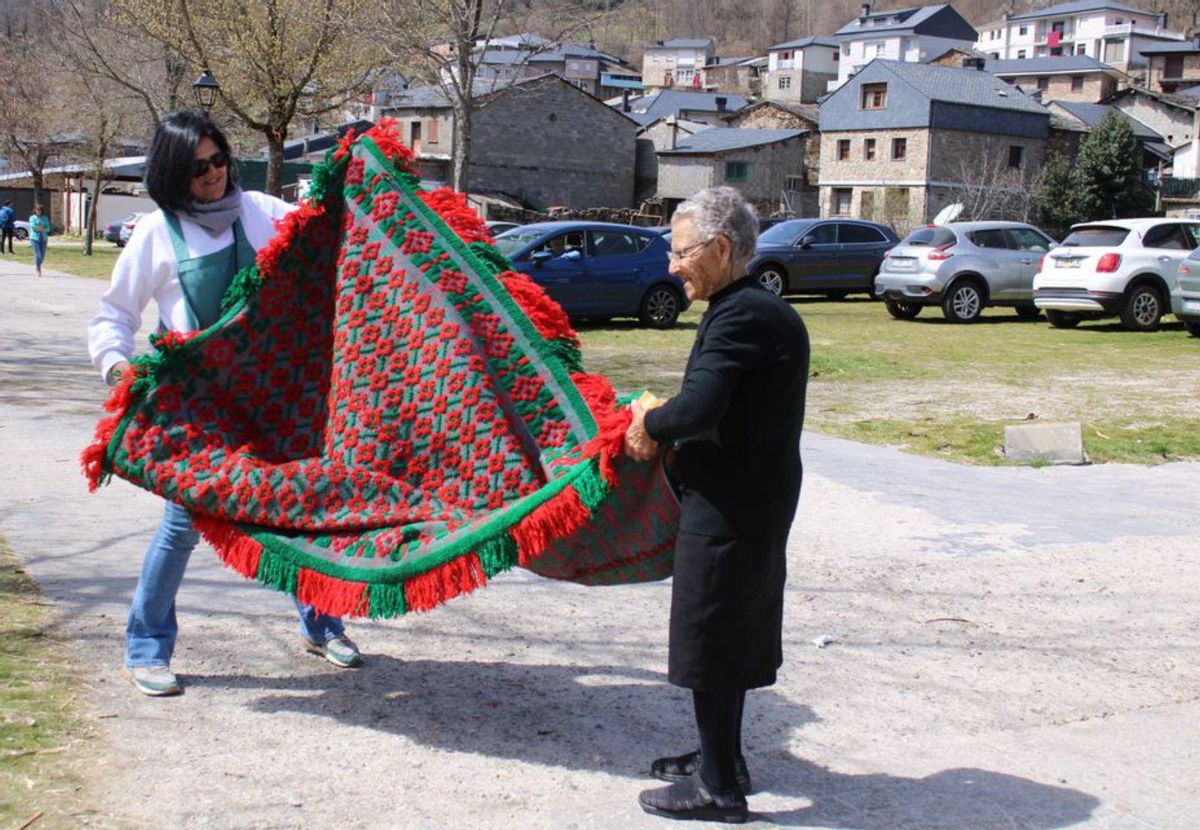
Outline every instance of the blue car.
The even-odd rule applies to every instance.
[[[622,316],[635,316],[645,325],[657,328],[671,328],[688,303],[681,281],[668,273],[669,242],[652,229],[611,223],[560,221],[526,225],[496,236],[496,245],[518,270],[530,276],[574,319],[606,319]]]

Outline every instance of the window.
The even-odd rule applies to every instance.
[[[725,164],[725,181],[745,181],[748,177],[748,163],[743,161],[727,161]]]
[[[1049,84],[1050,79],[1045,76],[1039,76],[1036,81],[1037,89],[1043,91],[1048,90]]]
[[[1076,55],[1086,55],[1086,44],[1081,43],[1076,46]]]
[[[422,137],[420,121],[414,121],[410,123],[410,138],[409,145],[414,154],[420,154]]]
[[[780,90],[790,89],[792,80],[791,76],[779,76],[778,79],[777,85]]]
[[[1019,145],[1010,145],[1008,153],[1008,168],[1019,168],[1022,166],[1023,154],[1023,147]]]
[[[1017,59],[1022,59],[1026,58],[1026,50],[1018,50],[1017,53]]]
[[[840,53],[837,49],[832,52],[832,58],[834,62],[838,62],[840,57]]]
[[[608,256],[628,256],[638,254],[639,247],[636,235],[624,232],[602,231],[591,231],[593,255],[597,257]]]
[[[886,108],[887,88],[887,83],[871,83],[862,85],[861,92],[861,109],[881,109]]]
[[[879,244],[887,241],[885,237],[876,229],[869,226],[846,223],[840,223],[838,233],[838,239],[841,244]]]
[[[801,191],[805,189],[806,185],[806,177],[803,175],[791,175],[786,176],[785,185],[785,189],[789,191]]]
[[[808,230],[803,233],[801,238],[810,240],[811,244],[836,244],[838,241],[837,231],[838,225],[834,223],[824,223]],[[849,213],[849,201],[847,201],[846,212]],[[852,193],[851,189],[844,189],[847,194]]]
[[[1071,76],[1071,87],[1072,91],[1081,91],[1084,87],[1084,76]]]
[[[884,55],[886,43],[882,41],[876,41],[867,44],[865,51],[866,57],[880,57]]]
[[[841,46],[841,53],[844,55],[849,56],[850,52],[850,47],[849,43],[846,43]]]
[[[976,231],[970,234],[970,239],[973,244],[980,248],[1001,249],[1008,249],[1008,241],[1002,229],[985,229]]]
[[[1117,17],[1115,20],[1115,25],[1122,25],[1124,21],[1123,22],[1123,18]]]
[[[431,118],[426,121],[426,132],[429,143],[439,143],[439,122],[437,118]]]
[[[892,141],[892,147],[891,156],[892,160],[902,160],[906,159],[907,151],[907,142],[906,138],[894,138]]]
[[[848,161],[850,157],[851,143],[850,139],[839,139],[837,143],[837,159],[840,161]]]
[[[1191,250],[1190,237],[1185,235],[1180,225],[1172,223],[1157,226],[1147,231],[1143,238],[1143,246],[1147,248],[1182,250]]]
[[[832,197],[831,212],[835,215],[849,215],[851,211],[853,189],[849,188],[832,188]]]
[[[576,231],[555,236],[529,253],[532,255],[540,252],[549,251],[554,259],[569,254],[573,254],[577,257],[582,255],[584,251],[584,236],[582,232]]]
[[[1011,228],[1006,231],[1009,237],[1009,247],[1019,250],[1042,253],[1049,252],[1051,241],[1035,230],[1026,228]]]
[[[873,161],[876,157],[876,139],[872,138],[864,139],[863,146],[863,157],[865,161]]]
[[[909,217],[909,189],[905,187],[887,187],[884,191],[884,209],[886,219],[893,224],[901,223]]]
[[[1018,32],[1019,36],[1025,36],[1028,32],[1028,26],[1020,26]]]

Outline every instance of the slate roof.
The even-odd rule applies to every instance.
[[[857,36],[872,37],[881,34],[911,32],[921,26],[923,34],[964,39],[969,29],[971,40],[977,39],[978,33],[948,4],[933,5],[877,12],[852,20],[834,33],[834,37],[845,38]],[[889,18],[897,18],[897,22],[871,25],[871,21],[882,21]],[[934,24],[930,24],[934,17],[948,11],[946,17]]]
[[[1136,138],[1142,141],[1157,142],[1162,142],[1163,138],[1159,133],[1148,126],[1118,109],[1109,105],[1069,101],[1055,100],[1053,103],[1090,127],[1094,128],[1098,125],[1108,112],[1113,111],[1127,120]]]
[[[746,98],[738,94],[675,90],[668,89],[631,101],[631,111],[624,114],[644,126],[662,117],[684,111],[721,113],[716,103],[717,97],[726,98],[725,112],[730,114],[744,108],[748,102]],[[614,107],[620,109],[621,103],[617,98]]]
[[[1175,91],[1174,96],[1184,96],[1194,98],[1200,98],[1200,85],[1197,86]]]
[[[973,70],[878,59],[872,62],[880,64],[931,100],[988,107],[996,109],[1038,113],[1046,113],[1045,108],[1040,103],[987,72]]]
[[[1086,55],[1063,56],[1000,60],[991,58],[985,62],[985,71],[998,76],[1011,76],[1062,73],[1076,73],[1110,71],[1116,71],[1110,66]]]
[[[661,48],[706,48],[713,45],[713,38],[703,38],[701,39],[677,39],[658,42],[657,41],[646,44],[644,48],[648,49]]]
[[[837,48],[839,45],[838,41],[830,37],[825,37],[811,36],[778,44],[768,47],[768,51],[773,51],[787,49],[802,49],[811,46],[820,46],[824,47]]]
[[[1165,43],[1144,47],[1138,50],[1142,55],[1159,54],[1187,54],[1200,52],[1200,37],[1190,39],[1192,40],[1170,43]]]
[[[1049,17],[1058,17],[1069,16],[1094,11],[1111,10],[1144,15],[1153,13],[1111,0],[1073,0],[1075,1],[1050,6],[1040,10],[1010,16],[1008,21],[1028,20]]]
[[[707,154],[744,149],[772,144],[805,134],[803,130],[783,130],[724,128],[710,128],[682,139],[675,150],[660,150],[659,155],[672,155]]]

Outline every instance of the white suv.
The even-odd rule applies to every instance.
[[[1164,313],[1168,313],[1171,294],[1176,287],[1178,267],[1191,251],[1200,247],[1200,221],[1159,218],[1091,222],[1074,226],[1059,247],[1044,256],[1033,284],[1035,306],[1046,311],[1049,322],[1057,328],[1073,328],[1082,320],[1118,315],[1127,330],[1147,332],[1156,330]]]

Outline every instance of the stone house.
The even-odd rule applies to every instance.
[[[807,132],[800,130],[769,130],[730,128],[710,128],[680,140],[675,147],[658,151],[658,196],[666,205],[668,218],[680,202],[706,187],[724,185],[736,186],[763,217],[783,211],[789,215],[812,215],[816,207],[816,190],[808,185],[805,167]]]
[[[1166,15],[1144,11],[1114,0],[1071,0],[1038,10],[1016,15],[1006,15],[1000,20],[982,27],[976,48],[994,58],[1004,60],[1086,54],[1125,73],[1146,66],[1141,53],[1153,44],[1183,40],[1183,34],[1167,29]]]
[[[715,46],[712,38],[657,41],[646,45],[643,50],[642,79],[647,90],[679,87],[700,89],[703,69],[715,58]]]
[[[1029,58],[1021,60],[988,60],[984,67],[986,71],[1029,92],[1037,91],[1043,101],[1062,100],[1098,103],[1115,93],[1124,75],[1111,67],[1085,55],[1045,58]]]
[[[593,96],[604,98],[621,93],[620,87],[608,84],[608,79],[615,77],[625,78],[636,75],[636,70],[617,56],[600,51],[589,45],[574,43],[557,43],[543,42],[535,48],[515,48],[507,46],[505,41],[498,41],[478,50],[476,79],[480,81],[498,81],[504,83],[551,74],[559,76]]]
[[[1171,163],[1172,147],[1166,143],[1163,135],[1138,119],[1111,105],[1064,101],[1053,101],[1048,104],[1049,109],[1056,115],[1072,119],[1086,127],[1089,131],[1097,126],[1109,112],[1115,112],[1124,117],[1131,128],[1135,138],[1143,148],[1143,167],[1148,170],[1157,167],[1159,163]]]
[[[900,233],[926,222],[954,200],[964,186],[1007,186],[1032,179],[1043,162],[1051,117],[1043,105],[984,71],[878,60],[868,64],[820,105],[820,206],[821,216],[851,216],[888,222]]]
[[[1177,94],[1163,94],[1136,87],[1122,90],[1105,102],[1158,133],[1169,146],[1176,147],[1200,136],[1200,97]]]
[[[632,207],[634,192],[634,165],[637,124],[613,108],[554,74],[501,86],[490,84],[477,85],[477,109],[473,116],[469,177],[471,192],[507,194],[540,211],[552,206],[582,207]],[[437,87],[410,88],[386,113],[399,121],[404,139],[414,151],[422,178],[448,182],[453,151],[453,109]]]
[[[808,37],[774,45],[767,49],[767,67],[762,92],[763,97],[767,100],[787,104],[814,103],[828,92],[829,84],[837,80],[840,57],[840,43],[830,37]]]
[[[784,129],[801,130],[807,132],[805,170],[809,186],[815,188],[818,182],[820,165],[819,108],[816,104],[795,104],[787,105],[771,101],[762,101],[726,118],[726,124],[732,128],[755,129]]]
[[[1141,49],[1141,53],[1148,63],[1146,87],[1166,93],[1176,92],[1200,84],[1200,31],[1191,40],[1179,43],[1160,43],[1151,45]]]
[[[919,63],[925,63],[952,48],[971,49],[978,37],[976,30],[949,4],[941,4],[872,13],[870,3],[863,3],[860,16],[838,30],[832,37],[840,44],[837,85],[841,85],[864,66],[877,59]]]
[[[705,91],[717,93],[735,93],[745,96],[758,95],[761,89],[762,83],[761,77],[766,69],[767,58],[762,56],[738,57],[724,57],[718,56],[702,69],[701,86]]]
[[[659,167],[658,152],[665,150],[671,150],[684,143],[698,132],[714,128],[710,124],[678,118],[674,115],[668,115],[640,128],[637,135],[635,170],[635,203],[639,204],[645,200],[655,197],[658,189]]]
[[[662,89],[643,96],[625,96],[609,104],[643,127],[670,115],[687,120],[698,121],[717,127],[724,126],[726,117],[743,109],[749,103],[744,96],[732,93],[716,93],[688,90],[674,90]]]

